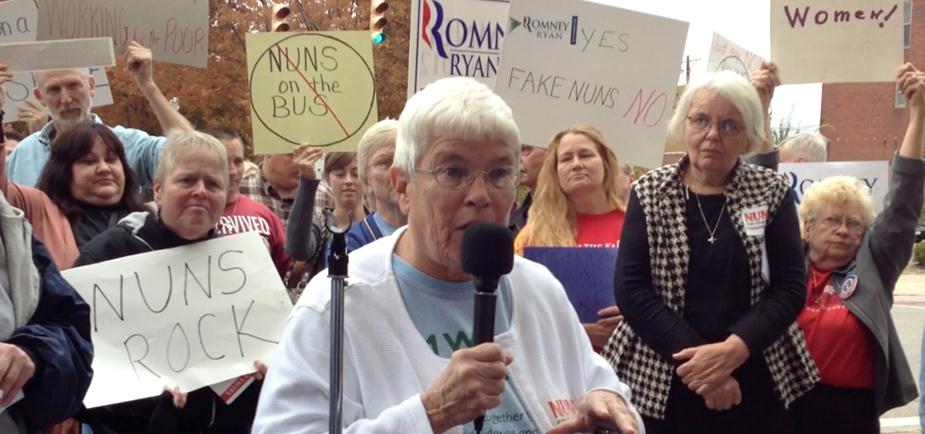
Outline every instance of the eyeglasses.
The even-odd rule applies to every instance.
[[[828,229],[837,229],[844,225],[845,225],[850,233],[859,234],[863,232],[866,226],[859,220],[855,218],[847,217],[828,216],[826,218],[819,220],[822,226]]]
[[[476,176],[484,176],[487,183],[498,190],[512,190],[516,188],[521,174],[512,166],[504,166],[491,168],[487,170],[472,170],[468,168],[460,166],[451,166],[439,166],[425,170],[415,170],[418,172],[430,173],[434,178],[437,184],[443,187],[451,189],[460,189],[471,185]]]
[[[714,120],[703,114],[697,114],[687,117],[689,124],[695,131],[700,132],[711,129],[714,123],[718,124],[720,136],[731,136],[739,133],[744,129],[735,121],[730,119],[722,120]]]

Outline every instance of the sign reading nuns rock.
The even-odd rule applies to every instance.
[[[779,67],[779,76],[783,84],[894,81],[896,71],[903,63],[903,0],[771,0],[771,58]]]
[[[576,123],[591,124],[602,132],[620,160],[644,167],[657,167],[661,165],[665,144],[667,122],[671,115],[677,80],[677,66],[681,60],[688,23],[580,0],[514,0],[510,7],[511,29],[505,37],[504,52],[494,90],[509,103],[521,132],[523,143],[544,147],[557,130]]]
[[[184,391],[190,391],[254,371],[254,360],[268,361],[279,340],[292,305],[258,232],[247,232],[181,247],[145,253],[63,271],[63,275],[91,307],[91,325],[94,354],[92,365],[94,376],[83,404],[89,408],[159,395],[166,385],[177,385]]]
[[[327,148],[328,151],[353,151],[366,128],[378,121],[374,71],[370,38],[368,31],[342,31],[344,32],[266,33],[248,34],[246,39],[251,105],[251,114],[255,152],[259,154],[290,153],[295,145],[306,143]]]
[[[502,41],[509,27],[508,20],[509,0],[411,0],[410,48],[408,70],[408,97],[412,96],[430,83],[443,78],[455,76],[470,77],[493,88],[500,64]]]

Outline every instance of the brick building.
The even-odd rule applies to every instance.
[[[888,160],[901,145],[908,117],[903,96],[895,91],[895,82],[878,83],[858,83],[824,84],[822,90],[821,115],[822,133],[830,138],[829,161]],[[904,28],[905,60],[914,64],[920,69],[925,69],[925,0],[911,0],[904,3]]]

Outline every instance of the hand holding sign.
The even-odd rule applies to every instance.
[[[296,147],[294,153],[294,161],[298,167],[301,177],[309,179],[315,179],[316,176],[315,167],[316,162],[324,155],[324,151],[322,148],[314,147],[308,144],[301,144]]]
[[[766,61],[761,64],[760,68],[751,75],[751,83],[757,91],[762,103],[765,114],[769,113],[769,106],[775,90],[776,86],[780,85],[780,80],[777,73],[777,65],[770,61]]]
[[[27,99],[17,109],[18,120],[26,123],[30,133],[40,130],[49,120],[49,116],[46,110],[38,102],[33,99]]]
[[[5,93],[4,84],[12,80],[12,73],[9,71],[7,66],[3,64],[0,64],[0,106],[2,106],[5,101]]]
[[[130,73],[139,87],[153,83],[153,62],[152,51],[135,41],[131,41],[126,47],[124,59],[126,71]]]
[[[901,67],[897,73],[897,78],[898,86],[906,99],[910,110],[920,110],[925,107],[925,92],[922,91],[925,86],[925,73],[921,72],[912,63],[906,63]]]
[[[28,354],[16,345],[4,343],[0,343],[0,375],[2,375],[0,382],[0,407],[4,407],[10,404],[15,397],[19,394],[25,384],[33,375],[35,371],[35,367],[34,363]]]

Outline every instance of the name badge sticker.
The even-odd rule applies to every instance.
[[[767,205],[763,205],[745,209],[742,214],[742,222],[747,236],[763,236],[767,222],[768,216]]]

